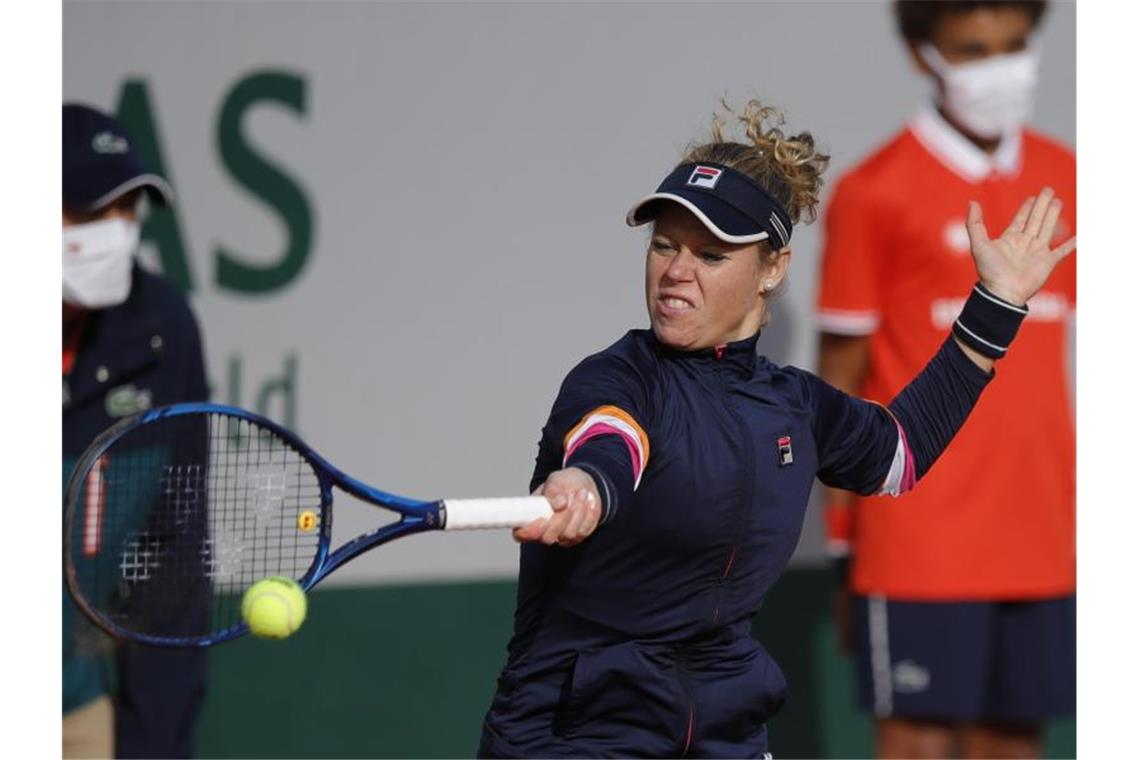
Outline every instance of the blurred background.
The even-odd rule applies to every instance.
[[[174,209],[151,214],[143,228],[145,261],[186,290],[201,322],[213,400],[257,410],[287,425],[345,472],[390,491],[421,497],[523,494],[530,475],[538,436],[562,377],[577,361],[647,322],[642,295],[644,232],[624,226],[628,205],[654,188],[691,140],[704,137],[720,97],[737,106],[753,96],[785,110],[790,130],[809,130],[833,157],[829,176],[836,176],[895,132],[929,94],[928,82],[912,72],[886,2],[627,3],[85,2],[63,5],[63,94],[121,117],[178,195]],[[518,549],[507,533],[410,537],[352,562],[313,593],[306,626],[286,643],[245,640],[215,648],[197,749],[200,757],[472,756],[511,628]],[[792,688],[786,708],[768,727],[778,756],[867,756],[871,750],[870,719],[854,709],[853,664],[838,653],[829,619],[830,589],[818,504],[813,504],[792,566],[759,612],[753,630],[784,669]],[[817,335],[813,317],[820,230],[809,225],[796,231],[791,280],[759,349],[777,362],[815,368]],[[1075,143],[1075,5],[1053,2],[1038,35],[1044,55],[1033,126],[1071,145]],[[374,526],[375,513],[345,497],[337,506],[335,534],[340,541]],[[1050,756],[1073,756],[1075,726],[1053,725],[1046,741]]]

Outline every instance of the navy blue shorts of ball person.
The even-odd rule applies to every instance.
[[[767,722],[784,702],[786,683],[778,666],[750,633],[750,620],[794,553],[813,480],[865,494],[902,492],[916,485],[964,421],[1024,318],[1026,301],[1076,241],[1048,249],[1059,206],[1048,189],[1026,202],[1002,237],[990,240],[977,207],[970,208],[968,229],[981,278],[962,310],[960,325],[911,384],[886,407],[847,396],[801,368],[779,366],[757,354],[758,336],[789,266],[793,224],[813,216],[826,162],[808,133],[787,137],[768,122],[776,113],[753,102],[742,113],[747,142],[726,141],[717,122],[712,141],[691,149],[654,192],[637,203],[626,217],[631,226],[653,223],[646,256],[645,294],[651,329],[632,330],[610,347],[581,361],[565,378],[543,430],[531,487],[548,498],[555,514],[514,531],[522,543],[514,636],[484,725],[479,755],[502,757],[646,756],[759,757],[768,752]]]
[[[972,722],[982,719],[1017,724],[1075,713],[1076,630],[1066,623],[1075,617],[1075,598],[1001,602],[918,602],[856,596],[852,628],[856,641],[859,705],[875,715],[905,715],[917,720]]]

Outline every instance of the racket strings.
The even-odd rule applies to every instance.
[[[96,613],[113,625],[136,633],[167,638],[205,638],[240,625],[240,593],[258,580],[274,574],[300,579],[313,563],[321,542],[321,484],[309,463],[281,437],[244,419],[213,413],[166,417],[126,433],[89,469],[75,509],[69,558],[81,596]]]

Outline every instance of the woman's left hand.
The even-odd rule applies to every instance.
[[[978,202],[970,202],[966,225],[972,252],[980,282],[993,294],[1015,305],[1024,305],[1045,283],[1056,264],[1076,248],[1076,238],[1072,237],[1054,250],[1049,247],[1062,207],[1061,201],[1055,198],[1053,189],[1046,187],[1037,196],[1028,198],[1021,206],[1007,229],[996,239],[990,240]]]

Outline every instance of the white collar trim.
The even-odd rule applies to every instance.
[[[972,183],[980,182],[993,172],[1011,176],[1020,173],[1022,153],[1022,138],[1020,129],[1012,130],[1003,135],[997,149],[992,155],[984,152],[951,126],[931,104],[923,106],[909,123],[909,128],[924,148],[950,169]]]

